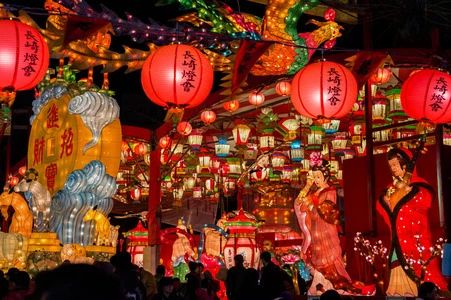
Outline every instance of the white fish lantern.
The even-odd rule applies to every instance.
[[[234,256],[238,254],[242,255],[244,259],[244,263],[245,267],[258,268],[260,251],[256,242],[255,236],[258,225],[256,219],[248,217],[243,210],[240,210],[236,216],[226,221],[225,226],[229,232],[229,235],[223,251],[224,251],[225,264],[228,269],[234,266]]]

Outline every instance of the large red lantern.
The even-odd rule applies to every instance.
[[[47,71],[49,63],[49,52],[48,47],[44,39],[36,29],[26,24],[13,20],[0,20],[0,89],[2,93],[0,101],[5,102],[11,105],[14,99],[14,91],[31,89],[41,81]]]
[[[357,83],[353,74],[345,67],[337,63],[326,61],[321,61],[306,66],[297,73],[292,82],[291,100],[295,108],[301,115],[316,118],[338,119],[346,115],[352,108],[357,98]]]
[[[190,107],[194,107],[203,102],[210,93],[213,83],[213,69],[207,58],[196,48],[191,46],[180,44],[175,44],[161,47],[152,53],[146,60],[143,66],[141,76],[141,80],[143,88],[148,98],[153,102],[161,106]]]
[[[404,110],[408,116],[418,120],[427,120],[436,123],[447,123],[451,121],[451,111],[450,107],[451,101],[451,76],[447,73],[431,69],[426,69],[414,73],[405,81],[401,89],[401,103]]]

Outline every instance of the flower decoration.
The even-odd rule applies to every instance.
[[[310,155],[310,161],[309,159],[310,165],[311,167],[318,166],[318,167],[322,165],[323,161],[323,160],[321,152],[312,152]]]

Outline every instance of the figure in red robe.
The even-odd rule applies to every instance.
[[[443,290],[447,290],[447,283],[440,271],[439,260],[436,256],[426,264],[424,263],[431,258],[432,239],[428,214],[433,199],[434,190],[427,182],[416,174],[414,166],[418,152],[414,158],[409,149],[395,148],[388,151],[388,162],[394,181],[388,187],[385,193],[381,196],[377,205],[377,209],[389,226],[391,233],[391,245],[389,255],[389,281],[386,294],[396,296],[417,296],[419,284],[423,281],[432,281]]]

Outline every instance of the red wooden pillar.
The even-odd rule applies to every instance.
[[[160,245],[160,239],[159,235],[160,231],[160,215],[158,212],[160,204],[161,198],[160,173],[161,162],[160,161],[160,150],[158,146],[151,153],[150,162],[149,187],[148,208],[148,212],[147,216],[148,220],[148,244],[151,246]]]

